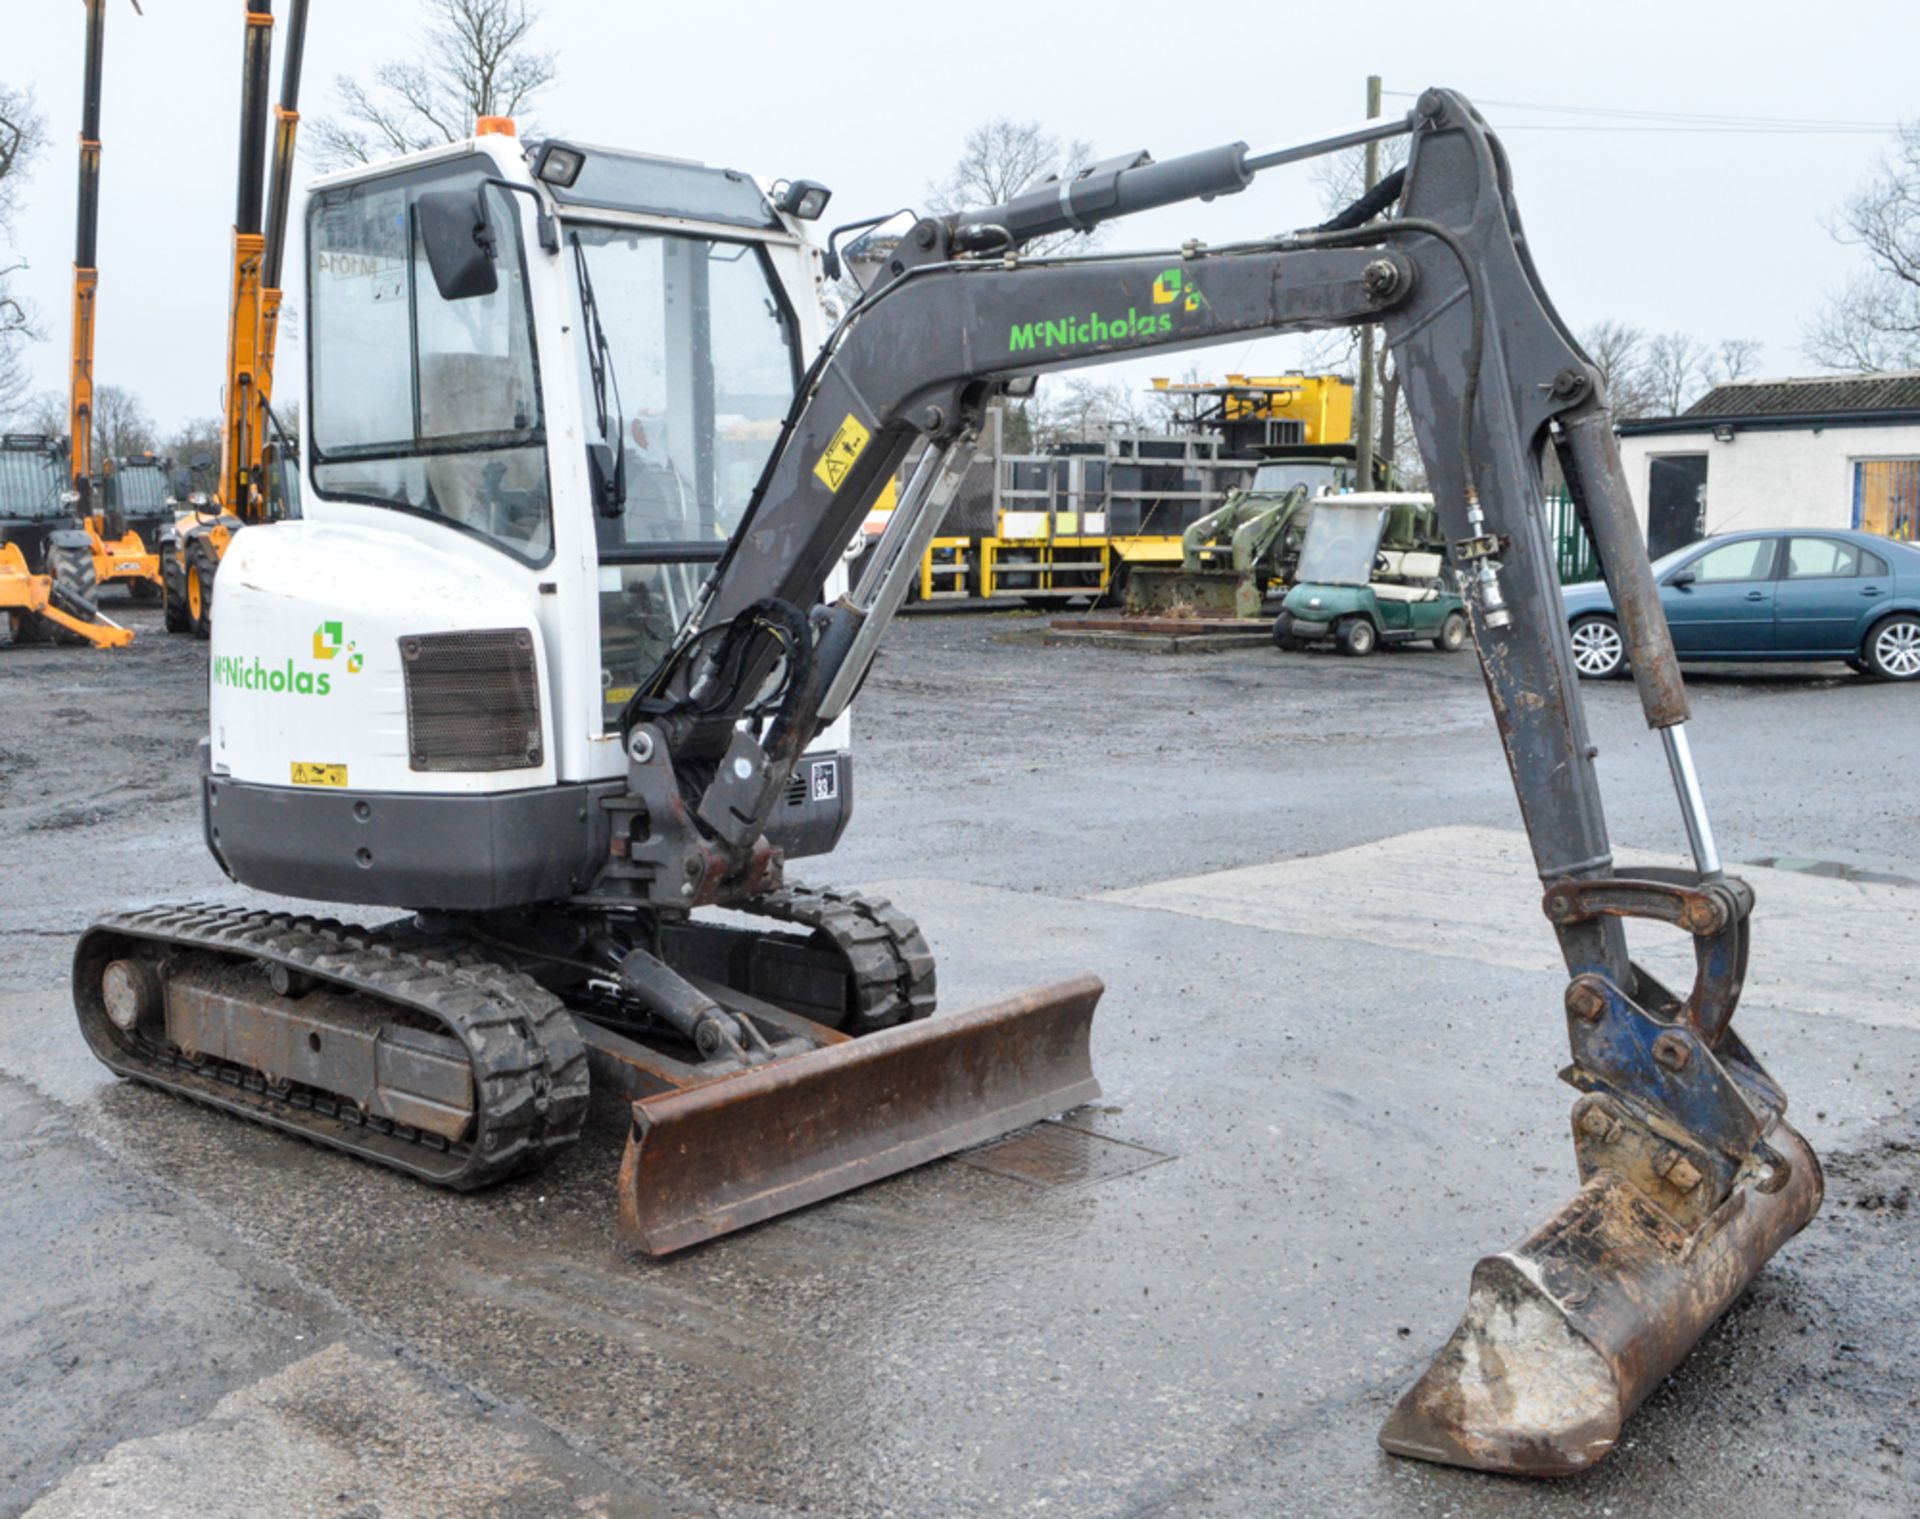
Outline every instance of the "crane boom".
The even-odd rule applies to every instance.
[[[69,463],[75,490],[81,494],[82,516],[91,511],[92,441],[94,398],[93,375],[98,274],[97,243],[101,157],[100,124],[106,0],[87,0],[87,29],[80,141],[72,305],[72,343],[69,392]]]
[[[256,519],[264,508],[258,493],[259,417],[263,322],[263,269],[266,247],[263,225],[263,193],[273,29],[272,0],[247,0],[237,194],[232,240],[229,327],[220,492],[221,503],[244,522]]]

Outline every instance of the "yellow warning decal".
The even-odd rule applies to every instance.
[[[348,767],[344,764],[292,762],[291,767],[292,784],[304,786],[343,787],[348,786]]]
[[[815,467],[814,473],[831,490],[837,492],[869,442],[872,434],[851,412],[836,431]]]

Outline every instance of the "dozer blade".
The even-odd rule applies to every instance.
[[[1612,1172],[1596,1172],[1569,1203],[1524,1242],[1476,1266],[1465,1318],[1423,1376],[1404,1394],[1379,1435],[1380,1445],[1393,1454],[1511,1475],[1558,1476],[1590,1467],[1613,1447],[1627,1418],[1736,1299],[1776,1250],[1812,1218],[1824,1192],[1818,1161],[1800,1136],[1782,1122],[1767,1139],[1787,1173],[1771,1192],[1743,1184],[1695,1231],[1685,1230]]]
[[[634,1104],[634,1123],[619,1177],[621,1229],[653,1255],[663,1255],[892,1175],[1095,1099],[1101,1094],[1090,1065],[1090,1025],[1103,985],[1090,975],[958,1014],[939,1016],[822,1047]]]

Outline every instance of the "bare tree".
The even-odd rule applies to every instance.
[[[11,230],[28,171],[47,142],[45,121],[39,110],[32,90],[0,83],[0,230]]]
[[[217,416],[190,420],[168,437],[161,452],[172,459],[177,469],[189,471],[192,489],[209,493],[217,491],[220,455],[223,439],[223,423]],[[193,470],[190,463],[196,456],[205,456],[209,461],[205,469]]]
[[[1655,406],[1646,374],[1647,341],[1645,333],[1636,325],[1613,319],[1605,319],[1589,325],[1580,335],[1580,345],[1601,375],[1614,416],[1624,418],[1647,414]]]
[[[67,432],[69,416],[68,398],[64,392],[44,388],[26,400],[16,412],[18,431],[52,437],[63,437]]]
[[[1376,422],[1374,456],[1409,489],[1425,488],[1424,468],[1416,447],[1408,450],[1405,460],[1398,457],[1401,439],[1413,436],[1397,371],[1382,337],[1377,336],[1374,346],[1375,366]],[[1331,218],[1366,194],[1366,150],[1362,148],[1314,159],[1309,175],[1319,194],[1323,214]],[[1357,374],[1361,363],[1360,327],[1351,327],[1319,334],[1308,343],[1306,363],[1317,370]],[[1407,160],[1407,141],[1397,138],[1377,145],[1378,173],[1383,180],[1403,168]],[[1358,400],[1356,396],[1355,427],[1359,427]]]
[[[11,423],[25,403],[31,388],[32,378],[25,364],[20,342],[0,340],[0,422]]]
[[[1860,372],[1920,367],[1920,119],[1900,126],[1892,156],[1881,155],[1872,177],[1843,204],[1829,230],[1839,242],[1864,249],[1868,268],[1854,275],[1804,333],[1803,350],[1815,362],[1830,369]]]
[[[1716,349],[1703,363],[1703,378],[1710,387],[1734,383],[1749,378],[1757,372],[1764,346],[1760,340],[1748,338],[1721,339]]]
[[[31,89],[0,84],[0,233],[11,233],[29,168],[46,143],[46,126]],[[11,290],[10,277],[26,268],[25,262],[0,251],[0,416],[10,416],[26,403],[32,381],[22,356],[25,345],[40,336],[32,307]]]
[[[1644,372],[1654,405],[1662,415],[1677,416],[1697,396],[1706,352],[1699,342],[1684,332],[1677,331],[1653,337],[1647,344]]]
[[[1004,202],[1050,176],[1065,178],[1093,162],[1092,145],[1078,138],[1064,143],[1035,121],[1019,121],[1001,115],[976,126],[966,136],[962,152],[945,179],[928,187],[929,210],[944,214],[993,206]],[[1031,239],[1025,246],[1030,253],[1043,254],[1074,246],[1087,247],[1097,238],[1096,234],[1065,233]]]
[[[1034,399],[1026,405],[1024,419],[1030,448],[1038,450],[1055,443],[1094,440],[1116,430],[1139,429],[1146,417],[1137,389],[1122,380],[1101,380],[1085,373],[1060,376],[1056,382],[1038,388]]]
[[[377,64],[369,83],[345,74],[335,79],[342,115],[317,119],[311,132],[316,158],[324,167],[335,168],[416,151],[469,136],[479,115],[522,116],[557,76],[556,54],[532,46],[531,35],[542,14],[534,0],[426,0],[428,20],[414,55]]]
[[[96,460],[134,456],[156,448],[157,430],[139,397],[122,387],[109,384],[96,387],[93,404],[94,456]]]

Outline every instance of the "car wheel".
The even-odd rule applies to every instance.
[[[1342,654],[1354,657],[1364,657],[1372,653],[1377,643],[1377,633],[1371,621],[1364,617],[1356,616],[1344,619],[1336,626],[1335,635],[1336,646]]]
[[[1609,616],[1594,616],[1578,620],[1572,626],[1570,633],[1575,667],[1579,677],[1596,680],[1611,678],[1621,674],[1626,664],[1624,640],[1617,622]]]
[[[1456,653],[1465,647],[1468,639],[1468,624],[1464,613],[1455,611],[1449,613],[1443,623],[1440,632],[1433,641],[1434,647],[1441,652]]]
[[[1898,613],[1883,619],[1870,630],[1863,645],[1863,656],[1872,673],[1880,679],[1906,681],[1920,677],[1920,616],[1908,613]]]
[[[1295,620],[1292,614],[1283,611],[1276,616],[1272,626],[1272,640],[1277,649],[1288,652],[1297,651],[1301,646],[1293,632]]]

